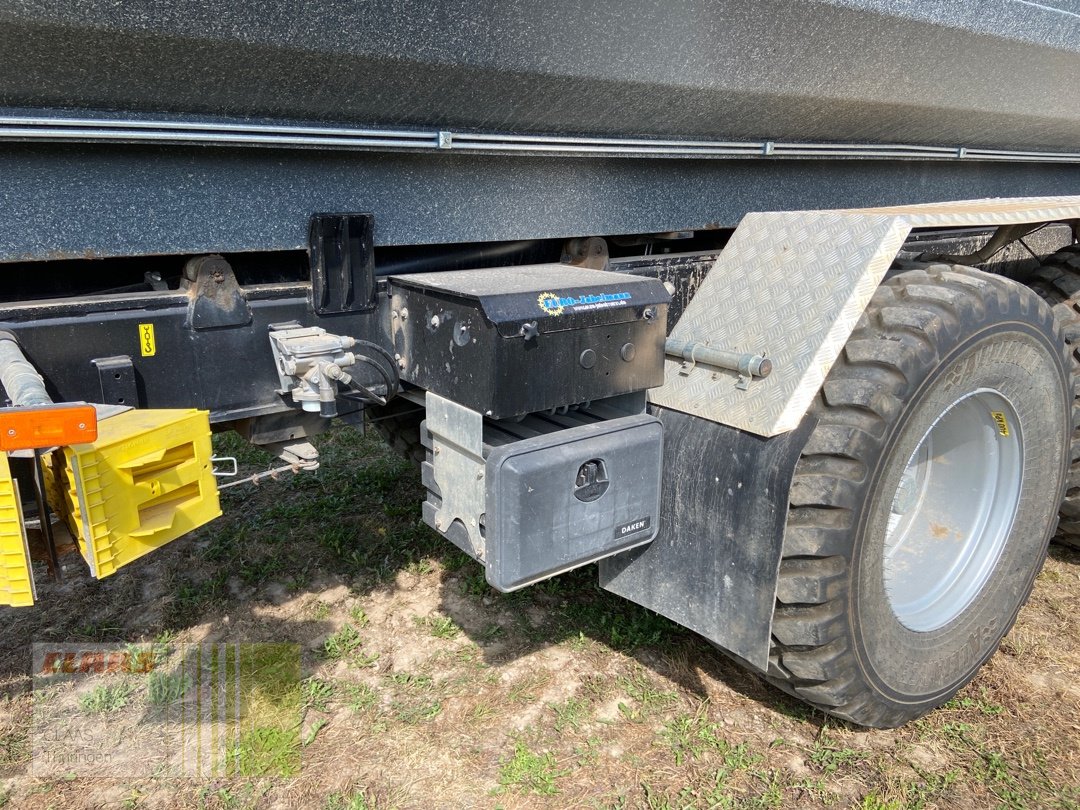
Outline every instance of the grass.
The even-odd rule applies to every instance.
[[[324,456],[320,471],[223,492],[226,515],[213,525],[100,582],[71,576],[60,591],[40,581],[40,606],[0,624],[0,786],[9,791],[8,806],[96,806],[241,808],[275,806],[351,810],[400,807],[673,808],[859,808],[877,810],[973,807],[1080,809],[1080,742],[1073,728],[1080,702],[1071,686],[1080,666],[1080,554],[1055,548],[1028,607],[992,664],[942,709],[898,731],[855,730],[774,691],[668,620],[598,589],[594,566],[512,594],[498,594],[487,585],[483,567],[421,525],[421,491],[410,467],[387,455],[376,440],[348,429],[315,438]],[[93,702],[93,720],[157,734],[161,716],[149,709],[182,699],[184,691],[157,657],[152,671],[100,679],[92,692],[59,684],[27,693],[25,639],[101,641],[154,651],[207,638],[223,641],[278,639],[297,646],[293,662],[275,674],[271,658],[259,663],[263,676],[250,694],[255,725],[236,741],[227,773],[210,780],[176,780],[166,774],[130,779],[29,779],[33,712],[67,704],[85,718],[79,697]],[[255,469],[272,461],[255,453]]]
[[[134,685],[125,680],[112,683],[99,684],[79,698],[79,707],[87,715],[105,714],[119,711],[128,705],[130,699],[135,689]]]
[[[167,707],[181,700],[192,685],[191,678],[182,672],[170,673],[155,671],[150,673],[147,679],[147,696],[151,705],[158,707]]]
[[[364,712],[374,707],[378,700],[378,693],[371,687],[365,684],[346,684],[342,687],[345,705],[354,713]]]
[[[304,680],[302,690],[305,707],[322,712],[327,712],[329,702],[335,694],[335,688],[333,683],[316,677],[312,677]]]
[[[345,624],[342,628],[328,637],[324,643],[324,653],[329,660],[340,660],[348,658],[358,651],[363,642],[359,632],[352,624]]]
[[[750,752],[749,746],[744,743],[732,745],[726,739],[721,725],[707,721],[707,702],[693,715],[686,714],[680,715],[666,723],[661,734],[662,740],[672,752],[676,765],[682,765],[690,760],[697,759],[708,752],[716,754],[722,764],[721,772],[728,773],[747,769],[761,761],[762,757]]]
[[[633,722],[643,722],[659,712],[664,711],[679,700],[675,692],[658,687],[644,670],[638,668],[630,676],[621,676],[616,679],[616,686],[622,690],[632,702],[631,704],[620,702],[617,707],[624,717]]]
[[[558,704],[548,704],[555,717],[554,724],[555,731],[560,732],[568,729],[579,730],[581,726],[588,718],[589,702],[582,699],[569,698],[565,702]]]
[[[367,796],[363,793],[355,793],[348,795],[337,793],[328,797],[324,805],[324,810],[374,810],[375,805],[368,800]]]
[[[568,771],[558,770],[556,755],[552,751],[534,752],[523,743],[517,742],[513,754],[500,766],[498,774],[499,792],[512,791],[525,794],[554,795],[559,792],[556,783],[557,778],[565,775]]]
[[[825,774],[832,774],[843,768],[858,764],[865,759],[865,754],[852,748],[845,746],[831,737],[828,732],[828,727],[824,726],[810,753],[809,760]]]
[[[429,616],[425,617],[414,617],[415,623],[419,626],[425,628],[430,635],[435,638],[447,640],[454,639],[460,635],[461,630],[454,622],[451,618],[444,616]]]
[[[282,728],[274,726],[254,728],[243,735],[227,760],[231,774],[246,776],[276,776],[286,778],[294,776],[300,772],[300,737],[298,728]]]

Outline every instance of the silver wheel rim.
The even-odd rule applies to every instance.
[[[981,388],[954,401],[930,426],[909,458],[892,499],[884,546],[884,585],[892,610],[901,624],[915,632],[928,632],[943,627],[961,615],[983,588],[1000,557],[1014,521],[1020,497],[1023,469],[1023,438],[1014,407],[999,391]]]

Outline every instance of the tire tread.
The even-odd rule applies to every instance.
[[[768,680],[789,693],[835,715],[866,726],[891,727],[913,719],[912,709],[880,701],[860,673],[850,634],[848,606],[853,526],[867,472],[882,451],[885,430],[900,410],[913,382],[912,356],[918,354],[916,365],[936,363],[943,337],[961,333],[965,312],[983,316],[1013,306],[1029,312],[1039,301],[1018,283],[965,267],[939,264],[907,270],[879,287],[845,350],[838,358],[810,411],[818,423],[795,470],[778,583]],[[1040,308],[1034,318],[1041,318],[1047,331],[1054,328],[1049,309]],[[1080,490],[1076,491],[1074,517],[1080,527]],[[1072,311],[1080,328],[1080,299]],[[1073,352],[1073,361],[1080,366],[1080,353]]]

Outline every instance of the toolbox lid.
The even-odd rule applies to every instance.
[[[479,308],[486,319],[496,325],[504,336],[516,335],[524,322],[537,321],[541,333],[605,324],[622,323],[640,319],[646,307],[669,304],[671,297],[661,281],[654,279],[552,263],[546,264],[402,275],[389,277],[391,285],[424,293]]]

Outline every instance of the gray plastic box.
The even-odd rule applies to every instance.
[[[486,462],[485,560],[489,584],[501,591],[509,591],[649,542],[656,536],[660,506],[663,430],[660,421],[646,413],[584,425],[524,439],[492,448]]]

